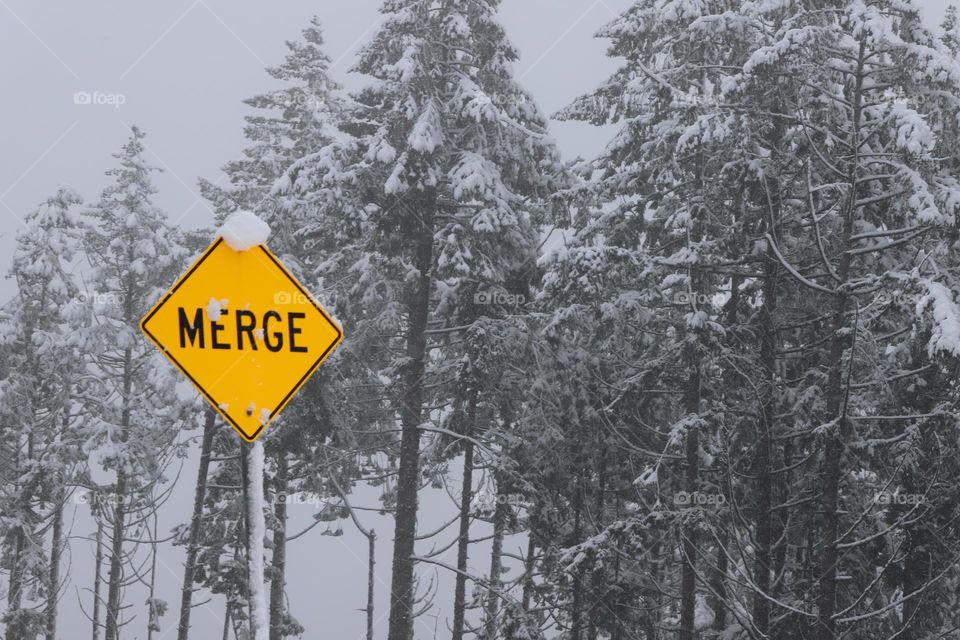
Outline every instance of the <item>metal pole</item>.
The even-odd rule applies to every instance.
[[[240,448],[243,507],[243,531],[245,547],[245,566],[246,572],[245,591],[248,613],[248,628],[251,639],[253,636],[253,625],[252,604],[250,588],[250,517],[248,491],[249,484],[248,459],[250,447],[248,443],[241,441]]]

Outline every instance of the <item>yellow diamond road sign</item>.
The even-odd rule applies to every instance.
[[[340,327],[264,245],[259,245],[246,251],[235,251],[219,237],[141,321],[142,331],[192,382],[246,441],[254,442],[340,341],[343,335]]]

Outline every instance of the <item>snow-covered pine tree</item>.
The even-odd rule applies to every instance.
[[[942,24],[942,41],[945,47],[955,56],[960,55],[960,12],[954,3],[947,7],[945,18]]]
[[[767,235],[766,240],[794,283],[824,299],[828,317],[807,323],[805,359],[810,369],[799,374],[814,382],[811,422],[799,426],[813,437],[811,449],[821,462],[809,539],[812,544],[799,570],[813,582],[798,591],[797,611],[806,609],[810,636],[826,640],[851,632],[871,637],[920,637],[923,615],[912,615],[911,608],[933,592],[928,581],[920,588],[910,579],[894,594],[874,574],[888,571],[899,550],[896,541],[915,512],[895,516],[889,525],[878,529],[862,513],[880,510],[873,500],[878,489],[905,481],[883,461],[887,454],[873,453],[871,442],[912,439],[911,454],[923,451],[919,430],[938,428],[906,407],[887,406],[891,389],[917,384],[921,372],[908,365],[913,321],[929,330],[928,355],[956,351],[951,336],[957,307],[946,285],[948,264],[942,261],[956,217],[959,191],[939,146],[946,124],[957,121],[959,75],[956,60],[921,22],[916,3],[880,0],[863,2],[817,2],[815,7],[761,3],[755,8],[770,27],[770,42],[756,51],[743,68],[744,79],[762,73],[778,78],[796,145],[800,177],[793,192],[781,197],[802,212],[803,228],[792,229],[790,241]],[[888,620],[881,602],[904,610],[901,620]],[[851,472],[865,466],[880,485],[872,485]],[[900,459],[905,475],[918,460]],[[904,298],[904,292],[917,296],[918,305]],[[736,91],[737,79],[726,87]]]
[[[783,620],[777,637],[801,637],[813,616],[818,637],[833,638],[832,624],[845,623],[868,635],[929,632],[930,614],[910,609],[937,592],[930,581],[882,594],[880,601],[904,610],[898,626],[880,627],[884,608],[852,613],[880,589],[865,548],[868,540],[884,539],[884,530],[847,531],[852,542],[839,543],[835,528],[847,508],[873,495],[867,483],[848,480],[840,462],[864,464],[864,435],[852,440],[852,420],[881,439],[900,438],[905,424],[917,428],[917,412],[901,406],[873,425],[869,418],[887,398],[875,394],[880,380],[915,385],[920,368],[893,357],[917,351],[917,337],[907,340],[903,329],[913,324],[913,306],[888,304],[905,290],[915,292],[921,309],[940,309],[918,319],[919,351],[949,349],[953,299],[936,286],[951,281],[952,264],[942,256],[952,237],[958,184],[951,174],[949,132],[957,116],[955,64],[921,23],[915,6],[902,2],[795,4],[763,1],[731,7],[672,2],[640,2],[614,24],[614,52],[628,59],[624,70],[595,94],[577,102],[565,115],[601,122],[623,113],[627,124],[602,162],[601,192],[611,204],[582,226],[581,237],[548,276],[548,292],[617,279],[619,258],[633,257],[633,285],[667,268],[656,250],[671,240],[656,217],[675,192],[697,203],[695,172],[677,171],[697,155],[689,146],[712,143],[710,157],[724,164],[704,171],[713,181],[736,185],[725,197],[717,186],[709,208],[717,216],[726,206],[734,208],[728,227],[752,240],[745,248],[732,234],[698,270],[729,279],[722,300],[730,313],[719,367],[728,373],[707,386],[715,421],[735,420],[745,409],[761,418],[759,445],[742,449],[767,453],[756,460],[756,525],[752,531],[730,521],[718,535],[734,534],[741,562],[753,566],[751,617],[730,599],[736,622],[764,635],[771,619]],[[716,91],[712,111],[703,112],[700,93],[677,87],[704,78],[695,47],[679,64],[670,54],[687,43],[677,25],[699,32],[716,29],[699,50],[726,43],[725,57],[706,67]],[[785,505],[799,493],[819,496],[821,518],[804,500],[771,520],[772,495],[761,498],[773,479],[783,488],[784,472],[802,468],[813,452],[824,455],[819,487],[805,483],[782,495]],[[652,208],[649,196],[665,175],[677,187]],[[690,637],[691,596],[684,588],[679,632]],[[669,132],[680,125],[688,155],[674,156]],[[869,459],[872,474],[890,481],[895,473],[879,458]],[[902,469],[938,465],[943,451],[920,461],[904,459]],[[557,326],[576,320],[576,308],[561,303]],[[893,515],[889,531],[900,531],[913,511]],[[653,250],[625,252],[623,238],[652,246]],[[829,415],[848,430],[838,445]],[[623,300],[615,298],[594,313],[611,314]],[[777,300],[789,297],[795,309],[779,314]],[[761,350],[737,341],[759,333]],[[813,551],[818,539],[830,540],[833,551]],[[772,533],[768,527],[793,519],[790,529]],[[746,399],[751,393],[762,399],[759,414]],[[663,477],[651,470],[640,478],[661,484]],[[768,421],[770,415],[793,425],[788,431]],[[788,560],[784,541],[803,552]],[[715,146],[732,131],[737,145]],[[643,48],[662,34],[668,46]],[[642,154],[661,152],[653,169]],[[716,302],[695,289],[686,298]],[[832,317],[818,318],[822,306],[835,308]],[[631,354],[620,345],[610,345],[608,352]],[[671,99],[691,109],[661,106]],[[627,370],[634,385],[643,372]],[[658,283],[668,292],[676,277]],[[617,329],[603,327],[602,336],[609,339]],[[820,590],[815,607],[806,595]],[[819,519],[821,528],[797,526]],[[656,283],[632,294],[649,295]],[[699,113],[692,127],[682,119]],[[778,395],[792,403],[779,409]],[[647,332],[657,326],[644,317]],[[923,487],[937,489],[933,477]]]
[[[190,588],[203,587],[212,593],[224,596],[224,634],[232,633],[241,637],[247,631],[248,617],[248,586],[241,475],[241,450],[237,445],[236,435],[227,431],[219,430],[211,435],[207,480],[204,489],[201,516],[202,526],[197,529],[195,562],[192,568]],[[189,628],[181,625],[179,633],[189,638]]]
[[[298,217],[279,210],[271,191],[293,162],[326,146],[343,135],[337,130],[343,105],[339,85],[331,79],[328,72],[331,61],[325,51],[321,22],[314,16],[298,41],[287,41],[288,54],[282,64],[266,69],[271,77],[285,84],[282,88],[257,95],[245,101],[256,113],[246,117],[245,136],[250,143],[244,150],[242,159],[230,162],[224,168],[232,186],[220,189],[209,181],[201,180],[201,191],[212,203],[219,223],[236,209],[254,211],[272,226],[270,247],[301,280],[312,281],[310,271],[322,257],[310,246],[305,244]],[[298,624],[289,616],[283,591],[285,530],[284,506],[275,503],[271,520],[273,532],[273,566],[269,572],[271,582],[271,640],[298,629]],[[280,472],[290,467],[290,461],[279,459],[289,455],[291,443],[303,441],[279,435],[266,440],[267,454],[273,461],[275,491],[271,495],[287,493],[283,485],[297,481]],[[181,607],[180,640],[186,640],[192,588],[185,573]],[[321,394],[319,377],[313,377],[293,405],[316,403]],[[298,416],[308,419],[304,412],[287,411],[282,424],[290,425],[286,430],[300,431],[291,422]],[[323,439],[327,430],[304,429],[302,435]],[[206,497],[197,494],[195,504],[202,505]],[[190,545],[187,553],[195,557],[195,545]],[[189,537],[198,540],[203,536],[198,533]],[[200,454],[209,456],[209,450]]]
[[[519,304],[512,303],[504,305],[477,305],[460,316],[457,322],[466,328],[455,333],[456,337],[439,345],[437,359],[451,363],[446,369],[453,383],[443,393],[443,398],[449,398],[450,409],[442,413],[436,424],[440,436],[432,441],[424,456],[425,472],[433,476],[444,474],[452,458],[462,457],[458,511],[457,555],[452,617],[452,637],[459,640],[472,631],[467,619],[468,609],[478,607],[479,603],[468,600],[467,583],[472,579],[477,594],[485,590],[487,601],[484,607],[485,637],[494,638],[500,589],[497,585],[502,561],[502,542],[512,510],[506,503],[512,487],[513,467],[509,453],[515,446],[516,433],[511,417],[519,412],[527,370],[517,366],[521,354],[527,352],[532,336]],[[494,521],[494,542],[490,559],[492,570],[486,585],[468,571],[472,524],[478,519]],[[483,501],[474,500],[479,472],[492,471],[494,481],[482,491]],[[524,287],[523,292],[510,294],[527,298],[532,294]]]
[[[663,624],[685,640],[715,624],[719,612],[707,605],[706,596],[713,591],[716,606],[721,609],[724,571],[712,569],[727,557],[717,523],[723,512],[683,498],[725,496],[724,482],[713,463],[726,450],[725,418],[719,402],[727,388],[740,386],[727,363],[738,298],[735,292],[751,259],[741,260],[750,218],[742,206],[750,162],[760,159],[748,116],[721,101],[723,80],[746,60],[755,36],[738,3],[694,3],[640,0],[598,33],[612,40],[610,55],[626,58],[622,67],[596,91],[579,99],[559,114],[559,118],[622,124],[618,134],[588,170],[599,174],[587,188],[600,202],[583,208],[570,246],[547,261],[545,300],[555,310],[546,334],[565,344],[586,378],[606,381],[588,394],[580,411],[635,445],[643,471],[636,480],[648,504],[636,504],[627,484],[621,484],[622,499],[634,502],[635,513],[622,512],[564,555],[584,566],[593,561],[601,571],[606,556],[618,557],[626,547],[642,550],[643,566],[650,579],[646,586],[634,585],[647,613],[634,623],[649,633]],[[673,529],[680,570],[674,574],[669,546],[658,541]],[[678,602],[662,602],[663,592],[678,594]],[[588,334],[588,354],[575,355]],[[609,463],[617,470],[628,461],[613,459]],[[611,445],[599,442],[598,455]],[[716,589],[704,576],[720,582]],[[607,547],[595,549],[598,539]]]
[[[223,169],[231,183],[231,187],[221,188],[206,180],[200,180],[201,192],[213,205],[220,223],[227,214],[239,209],[253,211],[271,225],[271,247],[282,245],[282,251],[294,252],[298,228],[290,224],[290,218],[278,214],[270,191],[293,162],[326,146],[341,135],[337,128],[344,105],[340,87],[329,75],[330,57],[325,53],[322,23],[314,16],[298,41],[287,41],[288,54],[280,65],[265,69],[272,78],[283,83],[282,88],[256,95],[243,102],[257,111],[245,117],[244,135],[250,144],[243,150],[243,159],[228,162]]]
[[[202,430],[197,479],[194,489],[194,502],[190,522],[174,528],[173,544],[183,544],[186,548],[183,579],[181,585],[181,593],[177,640],[188,640],[193,596],[195,590],[194,581],[199,582],[198,571],[198,556],[200,552],[204,510],[214,439],[221,425],[217,413],[207,405],[206,400],[198,396],[194,412],[203,418],[197,421],[202,423]],[[201,252],[209,245],[213,232],[205,228],[194,231],[181,233],[182,243],[189,255],[196,255]]]
[[[347,320],[355,332],[385,343],[381,353],[399,353],[382,372],[390,379],[389,406],[401,423],[389,640],[409,640],[412,634],[417,496],[420,480],[421,425],[435,418],[425,410],[433,379],[442,363],[428,363],[428,338],[437,335],[430,327],[450,332],[476,292],[506,287],[510,275],[529,267],[536,241],[530,214],[545,194],[549,175],[556,171],[556,154],[532,99],[513,81],[510,66],[517,56],[495,18],[499,0],[473,2],[392,0],[383,3],[384,24],[360,55],[356,70],[373,77],[374,83],[355,97],[357,103],[343,129],[356,135],[305,157],[292,167],[288,182],[277,189],[299,205],[313,205],[314,218],[304,231],[332,243],[338,249],[324,265],[338,265],[350,284]]]
[[[149,503],[151,492],[164,481],[165,466],[174,454],[185,409],[175,390],[177,375],[140,332],[139,321],[178,274],[187,255],[174,231],[151,199],[155,191],[149,176],[155,169],[145,160],[144,133],[135,127],[119,153],[115,154],[118,166],[106,172],[113,180],[90,211],[83,246],[92,273],[85,289],[90,302],[77,312],[77,345],[87,356],[87,368],[91,375],[85,380],[82,399],[87,416],[84,447],[96,464],[113,473],[116,480],[103,491],[109,505],[104,511],[110,538],[104,640],[119,640],[123,624],[121,592],[130,575],[124,572],[124,563],[131,553],[129,540],[149,538],[144,516],[157,506]]]
[[[0,533],[3,537],[3,565],[8,571],[7,609],[3,616],[7,639],[33,638],[41,634],[53,640],[56,632],[57,605],[61,591],[60,560],[65,541],[63,534],[63,508],[79,461],[80,447],[73,403],[75,386],[81,373],[78,352],[70,342],[71,331],[66,311],[79,293],[72,270],[80,239],[77,210],[83,199],[71,188],[63,187],[24,219],[25,228],[18,233],[10,274],[17,284],[17,295],[8,306],[0,330],[0,347],[5,353],[5,377],[0,383],[3,439],[12,458],[9,470],[15,477],[5,478],[7,488],[0,503]],[[50,534],[49,554],[45,552],[47,530]],[[32,598],[45,600],[45,604],[27,601]]]

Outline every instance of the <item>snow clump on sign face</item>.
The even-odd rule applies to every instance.
[[[271,232],[269,225],[255,214],[248,211],[237,211],[228,217],[219,231],[219,235],[223,238],[230,247],[236,251],[245,251],[258,245],[265,244]]]
[[[205,307],[207,317],[212,322],[217,322],[221,316],[225,313],[229,301],[225,299],[216,300],[218,299],[211,297],[208,303]]]

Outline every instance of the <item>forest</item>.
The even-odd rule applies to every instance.
[[[287,509],[307,495],[313,525],[355,527],[369,543],[367,592],[356,594],[368,640],[960,640],[960,13],[952,7],[942,25],[925,24],[918,0],[638,0],[598,32],[618,70],[557,113],[543,113],[513,71],[518,55],[498,17],[501,0],[382,0],[383,23],[368,37],[354,65],[366,86],[347,92],[333,72],[317,17],[287,43],[286,59],[265,71],[285,88],[250,96],[243,153],[224,167],[227,185],[201,178],[198,187],[218,216],[215,227],[187,230],[157,205],[146,132],[134,126],[95,195],[62,186],[24,216],[9,272],[18,293],[0,309],[0,629],[3,640],[211,640],[190,630],[200,605],[223,613],[222,640],[327,638],[324,628],[305,628],[287,593],[293,538]],[[216,235],[220,223],[240,211],[254,213],[270,225],[269,247],[340,323],[345,339],[263,436],[263,531],[250,532],[247,488],[240,482],[244,443],[139,331],[142,318]],[[551,120],[616,126],[615,135],[596,158],[562,158],[551,135]],[[175,544],[180,597],[168,602],[155,589],[161,541]],[[423,491],[454,486],[440,529],[423,527]],[[373,488],[392,527],[371,530],[354,496]],[[173,491],[186,485],[192,498],[171,532],[156,525]],[[91,575],[72,571],[64,553],[81,535],[96,551]],[[61,623],[64,599],[80,600],[84,625]],[[447,614],[437,627],[417,623],[440,600]],[[93,528],[68,532],[74,510],[88,512]],[[453,590],[431,588],[426,571],[450,574]],[[250,553],[264,554],[264,575],[248,573]],[[263,619],[250,615],[255,592],[268,602]],[[375,548],[390,548],[390,566],[374,565]],[[375,593],[389,593],[388,610],[374,610]],[[174,472],[188,458],[192,475]]]

